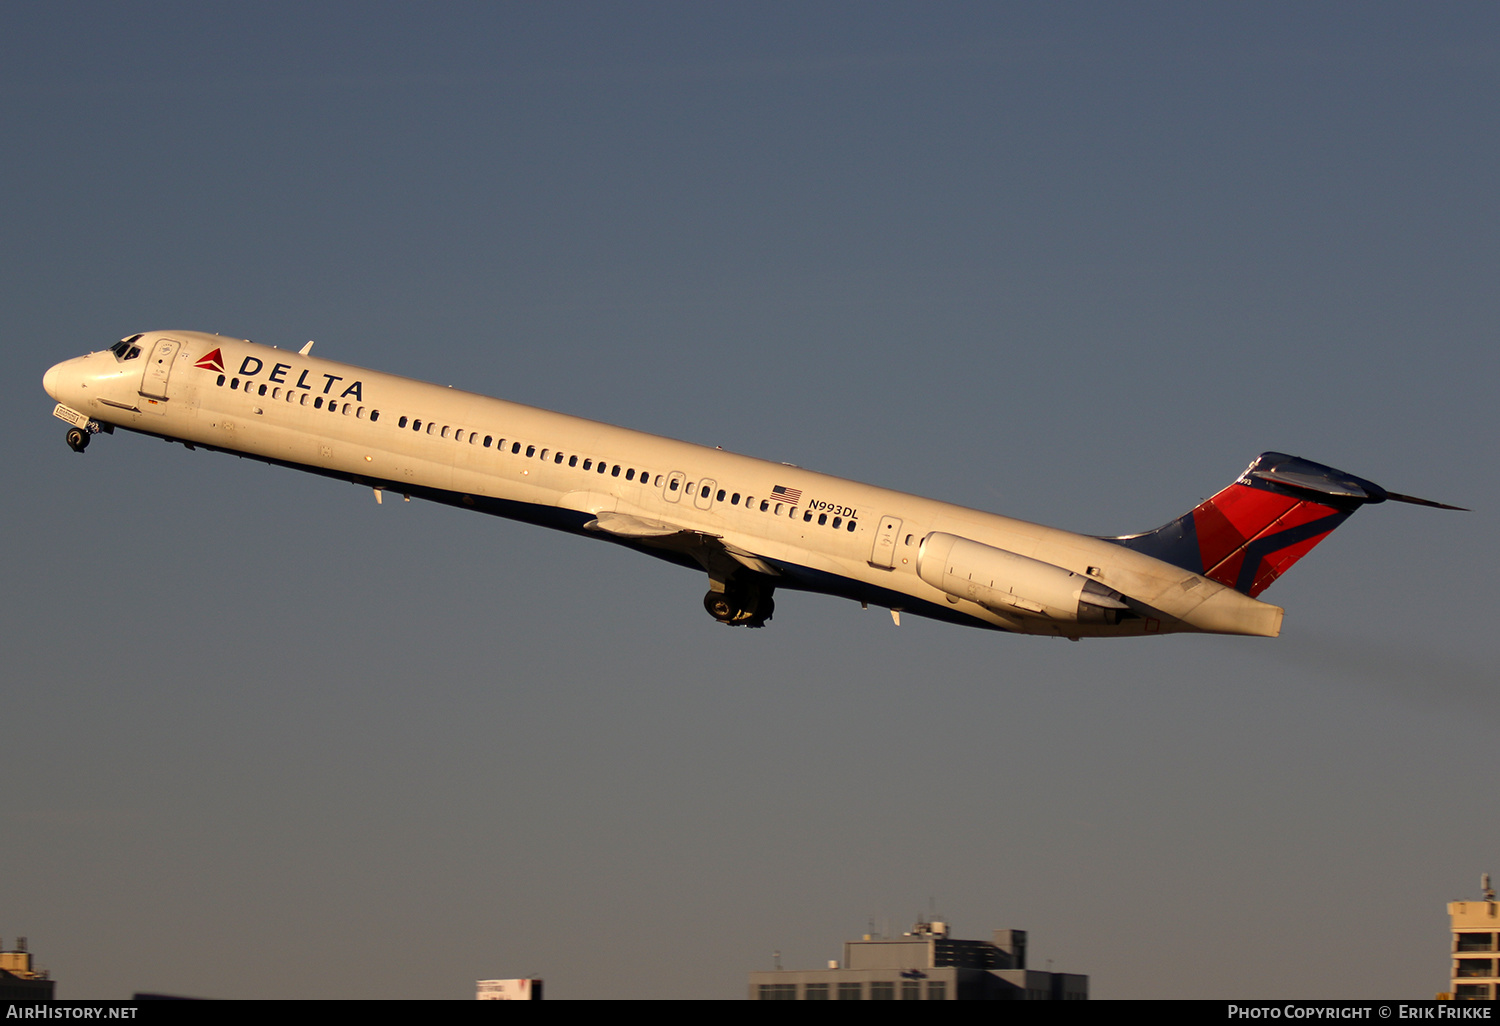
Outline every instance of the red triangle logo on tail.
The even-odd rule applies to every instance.
[[[197,361],[194,366],[198,368],[207,369],[223,373],[225,369],[220,349],[216,348]]]

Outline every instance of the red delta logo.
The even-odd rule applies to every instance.
[[[217,348],[212,351],[201,358],[193,365],[197,368],[207,369],[220,373],[224,373],[225,369],[220,349]]]

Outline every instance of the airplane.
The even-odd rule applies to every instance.
[[[82,454],[95,434],[122,429],[371,487],[378,503],[386,493],[419,498],[606,540],[707,574],[706,611],[721,624],[758,628],[772,618],[777,589],[824,593],[887,609],[898,626],[903,613],[979,628],[1072,639],[1193,632],[1275,637],[1285,611],[1256,597],[1361,506],[1390,500],[1449,509],[1460,508],[1388,491],[1370,481],[1296,456],[1263,452],[1228,487],[1154,531],[1114,537],[1087,536],[767,461],[313,357],[311,341],[296,352],[198,331],[136,333],[107,348],[51,366],[42,380],[72,449]]]

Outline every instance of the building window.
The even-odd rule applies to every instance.
[[[759,984],[759,1000],[796,1000],[796,984]]]
[[[928,981],[927,986],[927,1000],[947,1000],[946,993],[946,981]]]
[[[1472,978],[1476,977],[1485,978],[1495,975],[1493,963],[1490,959],[1461,959],[1457,961],[1457,966],[1454,976]]]
[[[829,983],[809,983],[804,985],[803,1000],[823,1000],[825,1001],[829,999]]]
[[[1455,951],[1487,951],[1494,950],[1493,934],[1486,932],[1482,933],[1469,932],[1456,934]]]
[[[913,979],[905,979],[901,981],[901,1000],[921,1000],[921,985],[920,981]]]
[[[838,982],[838,1000],[863,1000],[863,985],[859,982]]]
[[[870,985],[870,1000],[895,1000],[895,981],[872,981]]]

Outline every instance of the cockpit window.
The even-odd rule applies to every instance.
[[[117,361],[123,361],[138,358],[141,352],[140,347],[134,344],[141,337],[143,333],[138,334],[125,338],[110,347],[110,351],[116,356]]]

